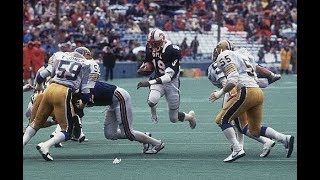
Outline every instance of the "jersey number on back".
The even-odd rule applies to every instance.
[[[243,60],[247,68],[246,70],[248,75],[250,76],[254,76],[254,69],[252,65],[248,59],[243,58]]]
[[[61,60],[59,63],[57,71],[57,77],[60,78],[64,78],[68,80],[76,80],[78,75],[80,71],[82,66],[81,63],[75,62],[73,62]]]

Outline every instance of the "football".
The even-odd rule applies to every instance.
[[[150,62],[147,62],[143,63],[137,71],[138,74],[142,76],[148,76],[152,74],[154,70],[154,65]]]

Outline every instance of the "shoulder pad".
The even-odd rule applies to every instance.
[[[162,53],[164,53],[167,47],[172,44],[172,42],[168,40],[166,40],[166,44],[164,44],[164,46],[162,50]]]

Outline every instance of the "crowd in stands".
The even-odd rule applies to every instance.
[[[220,25],[226,27],[230,31],[247,31],[247,42],[260,42],[265,46],[261,49],[261,53],[274,52],[280,52],[281,48],[288,47],[293,43],[296,45],[297,13],[297,4],[296,0],[220,0],[218,5],[215,0],[81,0],[59,0],[59,26],[57,26],[56,11],[56,0],[23,0],[23,43],[25,47],[31,42],[36,42],[40,44],[45,53],[46,57],[48,57],[55,52],[61,50],[67,51],[83,45],[91,48],[94,58],[102,60],[107,46],[111,52],[115,54],[117,61],[139,61],[139,55],[131,50],[135,48],[146,45],[146,38],[149,28],[158,27],[166,31],[194,31],[200,34],[212,31],[212,25],[220,23]],[[190,49],[191,44],[179,42],[185,46],[187,55],[194,55]],[[220,7],[222,14],[222,18],[219,22],[218,9]],[[127,38],[128,33],[133,38]]]

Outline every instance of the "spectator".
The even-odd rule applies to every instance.
[[[197,39],[197,36],[195,36],[190,45],[191,50],[194,61],[195,60],[198,52],[199,42]]]
[[[297,73],[297,49],[294,42],[292,42],[290,43],[291,53],[291,60],[290,62],[292,66],[292,73],[295,74]]]
[[[34,47],[34,43],[31,41],[29,42],[28,42],[27,46],[23,48],[23,80],[24,84],[32,84],[31,77],[31,73],[32,69],[31,64],[32,56],[32,52]]]
[[[186,36],[183,40],[183,41],[180,46],[181,50],[181,56],[184,57],[189,55],[189,47],[187,43],[187,39]]]
[[[44,65],[45,61],[45,55],[46,57],[45,51],[44,49],[39,46],[41,46],[41,42],[39,41],[34,41],[34,47],[32,51],[31,68],[32,66],[33,77],[35,77],[39,69]]]
[[[259,51],[258,52],[258,56],[259,60],[258,58],[258,63],[262,63],[265,62],[264,57],[265,56],[264,47],[260,47]]]
[[[284,70],[286,74],[289,74],[289,66],[291,58],[291,51],[289,47],[287,46],[289,45],[286,45],[281,49],[280,54],[281,62],[281,66],[280,71],[281,69],[281,74],[283,74]]]
[[[105,66],[106,73],[105,76],[105,80],[108,81],[108,79],[113,80],[113,70],[115,65],[116,57],[113,52],[111,48],[109,46],[105,46],[103,49],[103,66]]]

